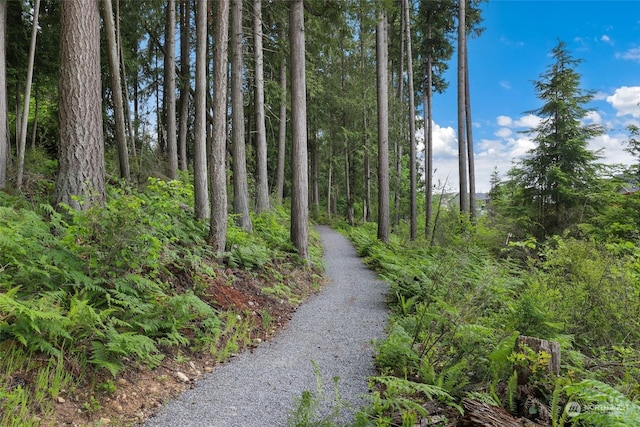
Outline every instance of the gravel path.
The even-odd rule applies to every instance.
[[[252,352],[244,352],[229,363],[222,365],[191,389],[163,408],[158,414],[143,425],[149,427],[169,426],[174,427],[213,427],[286,426],[295,402],[305,390],[316,392],[316,376],[313,364],[318,366],[328,401],[332,398],[334,390],[333,377],[338,376],[340,396],[354,407],[361,406],[368,391],[367,377],[374,374],[372,340],[383,337],[387,314],[384,298],[387,286],[364,266],[348,239],[328,227],[318,226],[318,230],[324,243],[326,272],[329,282],[325,289],[300,307],[286,326],[277,336],[262,344]],[[345,411],[344,417],[352,416],[353,411]]]

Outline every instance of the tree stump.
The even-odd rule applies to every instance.
[[[505,409],[482,402],[465,398],[461,401],[465,412],[464,417],[459,420],[457,426],[460,427],[523,427],[522,421],[509,414]]]
[[[518,337],[515,346],[515,351],[519,353],[524,353],[527,348],[535,352],[535,353],[544,352],[551,356],[548,363],[547,372],[556,376],[558,376],[560,372],[560,347],[559,343],[528,336],[521,336]],[[526,384],[531,372],[530,368],[527,366],[517,366],[518,384],[522,385]]]

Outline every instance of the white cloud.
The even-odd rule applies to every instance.
[[[640,117],[640,86],[634,86],[630,87],[624,86],[616,89],[613,95],[607,97],[606,101],[611,104],[613,108],[617,111],[616,116],[621,116],[630,115],[634,117]]]
[[[503,88],[509,90],[511,89],[511,83],[508,81],[503,81],[505,80],[501,81],[500,80],[499,85]]]
[[[508,171],[536,146],[532,139],[535,136],[517,133],[518,130],[536,127],[540,119],[534,115],[528,115],[515,119],[504,115],[496,117],[497,126],[494,138],[478,139],[474,140],[476,188],[477,192],[486,192],[490,190],[491,175],[496,168],[501,177],[505,177]],[[433,160],[436,191],[440,191],[446,182],[446,191],[458,192],[459,178],[458,172],[457,137],[455,127],[434,124],[434,156]],[[624,150],[628,136],[624,131],[616,134],[610,132],[593,139],[589,143],[588,149],[596,151],[600,149],[603,157],[600,161],[609,164],[630,164],[635,160]],[[424,149],[423,139],[424,131],[421,127],[416,134],[419,151]],[[602,115],[594,112],[588,115],[588,119],[595,123],[602,120]]]
[[[497,124],[500,126],[504,127],[508,127],[512,126],[513,120],[508,116],[507,116],[502,115],[497,117]]]
[[[496,121],[497,121],[498,126],[512,128],[524,128],[529,129],[537,127],[540,122],[540,118],[532,114],[527,114],[529,115],[523,116],[516,120],[513,120],[511,117],[502,115],[497,117]]]
[[[632,48],[625,52],[619,52],[615,54],[615,57],[621,59],[626,60],[630,60],[636,62],[640,62],[640,48]]]
[[[600,40],[606,43],[612,44],[610,37],[607,35],[605,34],[601,36]]]
[[[451,157],[453,156],[457,157],[458,144],[457,140],[456,131],[451,127],[442,127],[434,122],[432,123],[433,129],[433,152],[434,156],[447,156]],[[423,151],[424,149],[424,128],[422,127],[416,130],[416,141],[418,150]]]
[[[501,128],[499,128],[494,134],[499,137],[504,139],[510,137],[513,133],[514,132],[510,129],[505,127]]]
[[[584,118],[584,122],[590,121],[594,124],[602,124],[602,118],[600,114],[595,111],[591,111],[587,113],[587,114]]]
[[[625,150],[629,136],[623,133],[619,133],[615,134],[611,133],[601,135],[590,140],[588,147],[590,150],[597,151],[602,150],[599,154],[603,157],[598,161],[607,164],[620,164],[629,165],[635,162],[631,155]]]
[[[593,96],[593,100],[598,101],[607,100],[605,99],[609,96],[608,94],[604,92],[598,91]]]
[[[533,128],[537,127],[540,123],[541,119],[537,116],[532,114],[528,114],[528,115],[521,117],[517,122],[516,120],[516,124],[518,127],[527,128]]]

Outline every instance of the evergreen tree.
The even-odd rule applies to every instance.
[[[533,141],[538,145],[510,172],[522,190],[522,198],[519,202],[525,204],[531,203],[535,204],[537,220],[542,229],[539,235],[543,237],[560,231],[570,224],[572,220],[583,209],[589,185],[596,179],[598,154],[587,149],[588,140],[604,132],[603,126],[596,124],[584,124],[583,119],[590,110],[584,106],[592,99],[593,94],[580,88],[580,75],[575,69],[581,61],[572,57],[563,42],[559,42],[552,52],[553,62],[535,83],[536,96],[544,102],[543,107],[530,111],[541,118],[540,124],[525,133],[533,136]]]
[[[55,203],[65,203],[76,209],[88,209],[91,205],[103,203],[106,197],[103,121],[101,106],[100,41],[100,0],[87,1],[75,0],[62,2],[61,21],[61,30],[59,98],[60,141],[59,168],[56,184]]]

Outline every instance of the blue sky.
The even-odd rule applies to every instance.
[[[630,163],[634,160],[623,150],[628,134],[625,128],[628,124],[640,124],[640,9],[640,1],[551,1],[491,0],[482,6],[485,32],[478,38],[469,40],[468,46],[472,111],[476,166],[477,192],[489,191],[489,177],[496,167],[501,177],[533,146],[531,138],[518,132],[536,126],[538,118],[526,112],[541,107],[541,101],[536,98],[533,84],[553,61],[549,55],[560,39],[564,42],[572,56],[583,61],[577,68],[583,89],[596,92],[594,99],[588,107],[596,109],[584,122],[603,124],[607,130],[606,134],[589,142],[589,149],[603,149],[603,163]],[[455,53],[446,79],[451,83],[447,93],[434,96],[434,157],[435,179],[444,182],[447,178],[447,187],[458,190],[457,156],[456,63]]]

